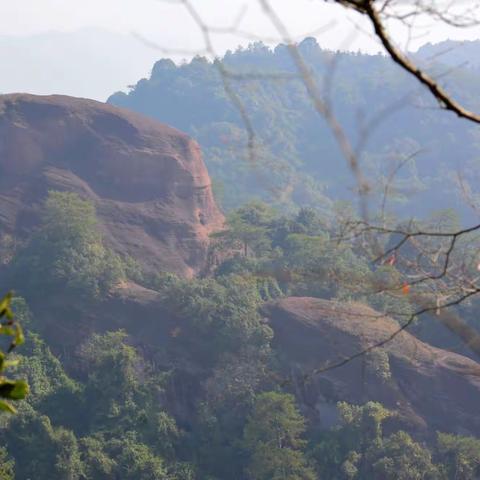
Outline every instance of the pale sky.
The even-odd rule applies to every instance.
[[[21,0],[9,1],[3,0],[0,4],[0,34],[17,35],[27,35],[52,30],[71,31],[87,27],[98,27],[121,32],[135,32],[155,41],[163,47],[190,50],[196,50],[202,43],[200,32],[182,6],[171,0]],[[328,48],[343,48],[373,52],[379,51],[379,46],[370,38],[366,25],[364,34],[354,25],[359,22],[362,30],[362,23],[354,13],[346,14],[344,8],[334,5],[328,5],[322,0],[270,0],[272,4],[289,27],[292,35],[299,36],[316,30],[320,27],[336,22],[318,37],[320,44]],[[233,23],[242,9],[247,10],[240,25],[242,30],[261,36],[276,37],[269,21],[262,13],[258,5],[258,0],[191,0],[207,24],[224,28]],[[480,27],[459,30],[443,26],[423,30],[411,43],[412,49],[428,41],[436,42],[448,37],[458,39],[480,39]],[[250,39],[224,34],[214,36],[215,49],[220,53],[241,43],[246,44]],[[395,35],[405,40],[400,29],[394,28]]]
[[[7,66],[0,77],[0,93],[25,92],[40,94],[59,93],[105,100],[115,91],[124,90],[144,77],[148,77],[156,60],[168,56],[179,62],[198,53],[205,54],[202,50],[205,46],[200,29],[183,6],[174,0],[0,0],[0,63]],[[322,48],[377,53],[381,49],[371,34],[370,26],[355,13],[322,0],[270,0],[272,6],[287,26],[293,39],[300,40],[313,32]],[[212,27],[227,29],[236,22],[243,35],[236,35],[226,32],[213,34],[212,41],[216,55],[221,55],[227,50],[251,43],[254,38],[269,39],[268,44],[280,43],[281,39],[259,6],[259,0],[190,0],[204,22]],[[437,26],[419,29],[408,46],[413,50],[428,42],[437,42],[447,38],[458,39],[480,39],[480,28],[458,29]],[[407,38],[404,31],[396,25],[390,25],[396,40],[405,47]],[[471,5],[474,0],[455,0],[455,5]],[[142,37],[150,42],[140,41],[137,37]],[[152,42],[162,48],[152,48]],[[434,0],[438,3],[451,0]]]

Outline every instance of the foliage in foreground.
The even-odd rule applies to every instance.
[[[12,294],[10,291],[4,298],[0,300],[0,319],[3,319],[0,324],[0,335],[10,338],[9,344],[6,351],[0,350],[0,399],[0,410],[12,413],[16,412],[10,401],[24,400],[29,391],[28,383],[24,380],[14,380],[10,379],[5,376],[5,370],[18,364],[18,359],[11,360],[8,355],[18,346],[24,344],[24,335],[20,324],[14,320],[14,316],[11,308]]]

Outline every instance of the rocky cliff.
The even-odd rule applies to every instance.
[[[37,96],[22,94],[0,96],[0,234],[26,239],[38,221],[39,208],[49,189],[73,191],[94,202],[106,240],[113,249],[123,255],[132,255],[146,270],[165,270],[188,276],[198,273],[205,265],[209,233],[221,226],[223,218],[213,199],[210,180],[201,156],[199,146],[185,134],[145,117],[108,105],[89,100],[60,96]]]
[[[285,361],[285,369],[293,380],[293,388],[307,410],[326,425],[335,421],[335,410],[333,405],[340,400],[358,404],[371,400],[379,401],[387,407],[399,411],[401,416],[399,420],[411,430],[426,431],[428,426],[431,432],[437,430],[480,435],[480,365],[469,358],[428,345],[407,332],[402,332],[382,348],[339,367],[304,380],[304,376],[319,368],[337,363],[387,338],[399,328],[396,322],[361,304],[346,304],[310,298],[287,298],[267,305],[264,313],[274,331],[274,347]]]
[[[480,435],[480,364],[464,356],[428,345],[407,332],[402,332],[382,348],[324,373],[305,378],[316,369],[339,362],[387,338],[398,329],[398,323],[360,303],[347,304],[311,298],[289,297],[265,304],[262,309],[264,318],[274,331],[272,346],[279,360],[280,373],[272,374],[276,381],[286,381],[285,388],[295,394],[303,412],[316,424],[328,428],[337,422],[336,404],[339,400],[359,405],[371,400],[380,402],[388,408],[400,412],[391,425],[428,437],[438,431]],[[180,352],[178,345],[179,339],[171,335],[177,328],[184,325],[183,320],[165,308],[162,294],[132,284],[121,287],[93,310],[85,310],[85,306],[72,307],[73,302],[66,303],[59,298],[60,305],[52,306],[62,320],[61,326],[47,315],[40,320],[50,333],[49,340],[52,345],[73,350],[80,340],[94,332],[124,329],[130,333],[132,340],[147,356],[159,349],[166,354],[167,364],[176,365],[176,375],[183,383],[172,391],[169,387],[166,394],[170,399],[172,411],[187,425],[194,416],[195,404],[203,375],[201,366],[189,352]],[[197,340],[186,330],[182,330],[182,338],[186,345],[193,345]]]

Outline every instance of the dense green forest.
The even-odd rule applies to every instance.
[[[141,80],[127,93],[120,92],[110,96],[109,103],[143,113],[187,132],[199,141],[214,185],[217,199],[225,209],[230,210],[255,197],[292,210],[308,206],[327,212],[336,200],[355,199],[355,181],[326,122],[315,111],[286,46],[281,44],[272,49],[260,43],[228,53],[221,60],[229,75],[227,79],[234,94],[238,97],[255,133],[255,156],[251,158],[247,149],[247,128],[231,96],[226,93],[217,65],[200,56],[178,66],[165,58],[154,65],[150,78]],[[371,184],[370,201],[374,209],[381,204],[385,187],[390,181],[388,209],[397,213],[424,215],[437,208],[457,208],[463,220],[474,215],[459,186],[459,179],[466,183],[464,190],[471,189],[469,200],[476,201],[478,177],[478,130],[440,111],[434,101],[411,77],[400,70],[386,56],[335,52],[322,49],[313,38],[307,38],[297,46],[313,77],[323,89],[340,124],[359,154],[362,170]],[[473,69],[454,69],[441,64],[442,56],[432,54],[433,62],[426,49],[422,58],[427,68],[436,74],[461,103],[475,111],[480,110],[478,72]]]
[[[32,393],[18,407],[18,414],[1,417],[0,477],[5,480],[126,479],[138,480],[313,479],[476,479],[480,473],[480,439],[432,431],[428,437],[415,438],[396,425],[396,413],[373,401],[360,405],[337,403],[338,421],[330,428],[322,428],[303,413],[281,370],[281,354],[272,347],[272,329],[263,322],[260,308],[265,301],[287,295],[306,295],[323,298],[361,300],[382,311],[390,311],[394,302],[396,311],[412,308],[403,296],[373,293],[366,295],[363,287],[380,274],[383,280],[399,274],[392,265],[375,269],[355,245],[334,242],[335,228],[312,209],[304,208],[288,216],[261,202],[252,202],[230,213],[225,230],[214,235],[214,253],[237,252],[216,263],[211,277],[186,280],[165,272],[144,274],[132,259],[116,256],[104,243],[93,205],[72,193],[49,192],[38,230],[8,264],[8,278],[20,295],[13,300],[13,312],[27,331],[25,344],[14,353],[19,365],[13,368],[14,376],[27,379]],[[180,319],[179,327],[169,332],[174,346],[155,345],[148,349],[126,330],[100,331],[84,337],[76,350],[65,352],[59,347],[69,328],[69,318],[55,318],[55,329],[37,320],[54,313],[55,297],[70,298],[85,305],[86,311],[99,309],[115,285],[131,280],[160,294],[163,307]],[[376,369],[388,379],[388,360],[379,355]]]

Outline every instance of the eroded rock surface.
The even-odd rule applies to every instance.
[[[135,113],[90,100],[59,96],[38,96],[22,94],[0,96],[0,234],[26,239],[37,222],[39,209],[49,190],[73,191],[94,202],[107,242],[119,253],[132,256],[147,270],[165,270],[188,276],[198,273],[205,265],[209,233],[221,227],[223,220],[213,198],[210,179],[202,159],[198,144],[181,132]]]
[[[280,353],[294,379],[294,388],[306,407],[326,423],[332,422],[332,404],[341,400],[361,404],[369,400],[379,401],[391,409],[399,410],[403,421],[413,429],[424,430],[428,424],[430,431],[438,430],[480,435],[480,365],[475,361],[455,353],[433,347],[419,340],[407,332],[401,332],[379,350],[321,374],[306,382],[301,381],[303,375],[322,367],[340,362],[372,345],[389,338],[399,327],[395,321],[361,304],[347,304],[311,298],[297,298],[291,297],[269,304],[264,308],[264,313],[274,331],[274,347]]]

